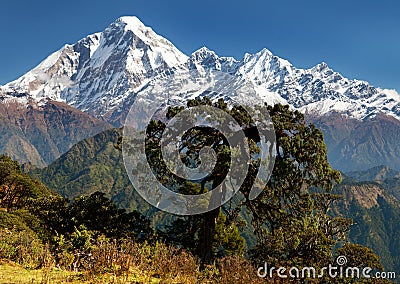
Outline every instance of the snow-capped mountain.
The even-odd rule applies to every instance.
[[[124,99],[134,93],[153,76],[159,72],[173,66],[183,63],[187,60],[187,56],[180,52],[172,43],[155,33],[151,28],[147,27],[136,17],[120,17],[102,32],[90,35],[72,45],[66,45],[51,55],[35,68],[16,80],[7,84],[2,88],[8,100],[17,93],[20,102],[26,100],[22,94],[26,94],[38,101],[47,98],[64,102],[98,117],[107,117],[108,112],[119,105]]]
[[[376,88],[364,81],[347,79],[331,69],[324,62],[309,69],[296,68],[289,62],[264,49],[255,54],[245,54],[243,59],[239,61],[231,57],[221,57],[204,47],[196,51],[189,57],[180,52],[172,43],[155,33],[151,28],[147,27],[136,17],[120,17],[102,32],[89,35],[73,45],[67,45],[51,55],[35,68],[16,80],[2,87],[3,100],[11,100],[28,101],[27,97],[40,101],[46,98],[62,101],[92,115],[120,125],[129,107],[133,102],[136,94],[144,91],[149,82],[158,78],[161,73],[169,74],[179,70],[215,70],[232,75],[242,81],[251,82],[256,92],[257,99],[273,104],[278,103],[288,104],[304,113],[325,114],[335,111],[356,119],[364,119],[384,113],[400,119],[400,96],[396,91]]]
[[[269,50],[264,49],[255,54],[246,54],[241,62],[231,58],[219,57],[212,51],[202,48],[194,53],[190,59],[195,61],[199,65],[229,73],[235,76],[244,78],[252,83],[257,94],[266,102],[288,104],[294,108],[306,113],[325,114],[334,111],[343,113],[353,118],[363,119],[374,116],[382,112],[400,119],[400,96],[396,91],[376,88],[364,81],[348,79],[329,68],[325,62],[308,69],[295,68],[290,62],[272,54]]]
[[[51,55],[35,68],[16,80],[0,87],[0,108],[4,109],[0,114],[0,130],[7,153],[24,152],[24,155],[14,154],[22,161],[49,163],[58,153],[62,154],[69,147],[59,133],[49,133],[50,140],[57,140],[61,150],[50,157],[46,156],[48,143],[35,143],[38,132],[25,134],[25,130],[31,129],[30,121],[44,122],[51,129],[61,128],[55,115],[65,122],[66,134],[74,130],[71,121],[89,120],[80,110],[116,126],[123,125],[128,111],[138,96],[149,94],[157,101],[157,92],[167,92],[170,100],[183,100],[206,94],[212,98],[231,97],[240,102],[277,104],[286,104],[307,114],[307,118],[323,130],[328,148],[328,156],[333,166],[345,170],[360,170],[384,164],[400,170],[400,146],[399,142],[400,124],[400,96],[396,91],[376,88],[364,81],[347,79],[323,63],[308,69],[297,68],[287,61],[264,49],[255,54],[245,54],[241,61],[230,57],[220,57],[214,52],[204,47],[187,56],[178,50],[171,42],[157,34],[135,17],[120,17],[102,32],[90,35],[71,45],[66,45]],[[77,138],[85,138],[84,132],[90,135],[91,124],[86,124],[88,128],[82,127],[82,135],[73,136],[71,141],[76,142]],[[69,105],[78,109],[74,120],[67,115]],[[14,137],[21,137],[22,141],[28,141],[24,147],[12,144]],[[39,152],[36,159],[29,158],[28,153]],[[236,92],[244,86],[251,86],[244,92]],[[20,116],[31,117],[21,122]],[[210,88],[218,92],[207,92]],[[55,105],[52,101],[62,101]],[[93,125],[101,125],[96,120]]]

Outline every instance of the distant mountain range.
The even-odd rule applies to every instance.
[[[369,182],[373,182],[374,184],[379,185],[384,188],[387,192],[391,194],[399,200],[400,200],[400,172],[392,169],[386,166],[379,166],[371,168],[365,171],[354,171],[346,173],[346,180],[357,183]]]
[[[39,104],[43,107],[51,101],[63,102],[95,118],[119,127],[123,125],[126,115],[137,96],[153,90],[154,86],[158,86],[175,98],[182,99],[193,98],[203,93],[211,86],[224,83],[225,77],[218,74],[225,74],[234,80],[223,88],[224,94],[229,95],[241,84],[251,84],[253,91],[246,97],[237,98],[240,102],[247,101],[272,104],[279,103],[286,104],[305,113],[310,121],[315,123],[324,131],[329,152],[329,158],[333,166],[345,171],[356,170],[365,170],[373,166],[386,165],[400,170],[400,96],[396,91],[377,88],[364,81],[348,79],[329,68],[325,62],[308,69],[296,68],[289,62],[264,49],[255,54],[245,54],[242,60],[237,60],[231,57],[220,57],[214,52],[204,47],[187,56],[177,49],[171,42],[155,33],[151,28],[147,27],[136,17],[121,17],[107,27],[104,31],[90,35],[72,45],[68,44],[52,54],[36,67],[18,79],[0,87],[0,103],[5,108],[18,104],[26,108]],[[10,153],[23,162],[29,161],[40,165],[51,162],[57,155],[50,158],[43,157],[36,144],[31,147],[8,148],[3,146],[3,152]],[[93,132],[83,122],[81,128],[88,138]],[[64,143],[61,138],[61,154],[71,146],[71,142]],[[214,78],[206,84],[196,84],[203,77]],[[52,128],[56,128],[50,119],[45,124]],[[1,131],[10,136],[8,128],[2,127]],[[222,95],[214,93],[210,95],[213,99]],[[15,122],[11,122],[11,129],[16,127]],[[40,157],[31,153],[37,151]],[[17,117],[21,114],[16,113],[11,115]]]

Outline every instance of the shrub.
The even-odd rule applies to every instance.
[[[49,266],[53,263],[53,258],[50,253],[48,245],[43,245],[36,235],[30,232],[26,231],[18,231],[14,229],[11,230],[7,229],[0,229],[0,258],[3,258],[11,260],[30,268],[44,267]]]
[[[240,256],[229,256],[222,258],[219,262],[219,269],[221,274],[220,278],[218,282],[222,284],[235,283],[269,283],[264,279],[258,277],[257,273],[257,269],[252,265],[250,261]]]

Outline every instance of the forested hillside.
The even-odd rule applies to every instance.
[[[196,249],[202,242],[198,237],[204,224],[201,217],[166,218],[165,213],[157,212],[138,196],[131,185],[123,167],[120,148],[121,129],[112,129],[78,143],[67,153],[48,167],[42,170],[36,170],[31,174],[41,179],[47,184],[63,195],[71,198],[84,194],[88,195],[98,190],[104,193],[120,207],[130,210],[138,209],[151,219],[149,223],[160,239],[174,246],[183,247],[196,256],[202,256]],[[379,245],[372,245],[372,240],[355,232],[364,232],[364,228],[369,224],[367,216],[378,222],[386,222],[374,212],[381,211],[382,199],[372,207],[351,196],[359,197],[360,186],[349,186],[344,185],[336,188],[333,192],[343,195],[346,199],[342,199],[335,195],[331,196],[333,204],[334,219],[339,233],[346,235],[346,224],[351,224],[344,217],[354,218],[353,226],[349,227],[349,241],[363,244],[374,248],[384,263],[386,270],[396,268],[397,262],[394,246],[396,239],[391,243],[385,242],[385,237],[397,231],[397,227],[391,226],[391,232],[382,225],[371,226],[365,232],[374,236]],[[256,263],[262,259],[273,261],[270,256],[275,254],[275,262],[280,260],[279,252],[274,252],[279,240],[275,239],[275,246],[269,249],[269,254],[261,253],[260,240],[254,228],[253,214],[247,210],[239,210],[239,214],[233,221],[231,214],[223,208],[218,216],[214,244],[212,249],[214,257],[225,257],[231,254],[245,254],[251,256]],[[378,194],[372,189],[367,194],[371,194],[371,199],[377,199]],[[298,238],[310,238],[311,230],[305,235],[299,235]],[[247,247],[239,245],[242,241],[244,236],[247,241]],[[284,108],[274,110],[277,114],[288,111]],[[397,204],[393,203],[390,214],[395,213]],[[228,225],[233,229],[226,231],[221,229]],[[237,206],[240,202],[240,197],[235,200]],[[342,244],[346,244],[346,239],[340,239]],[[191,185],[195,187],[187,190],[196,190],[196,185]],[[314,202],[326,202],[321,199]],[[296,249],[289,253],[296,254]],[[365,212],[360,215],[354,212]],[[284,128],[288,124],[281,124]],[[286,230],[291,230],[289,225]],[[318,258],[317,254],[311,254]],[[223,231],[225,236],[221,235]]]

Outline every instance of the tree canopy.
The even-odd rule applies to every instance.
[[[206,105],[221,109],[230,114],[241,125],[246,137],[253,159],[249,166],[246,178],[240,189],[239,198],[227,205],[197,216],[185,217],[186,221],[178,220],[167,232],[182,232],[182,227],[186,229],[187,234],[180,235],[182,244],[198,247],[198,254],[207,264],[216,256],[212,252],[216,240],[219,236],[217,230],[221,211],[225,216],[225,226],[235,225],[240,212],[247,209],[251,214],[251,222],[258,240],[256,246],[252,251],[253,258],[276,263],[288,264],[320,265],[332,262],[333,249],[344,237],[352,221],[340,217],[334,218],[328,214],[330,206],[339,197],[331,193],[333,186],[341,181],[340,173],[332,169],[327,159],[327,151],[322,132],[313,125],[306,122],[303,114],[297,111],[291,111],[288,106],[277,105],[273,106],[265,106],[273,122],[276,138],[276,154],[275,165],[270,179],[259,197],[253,200],[248,197],[260,163],[257,146],[260,138],[256,131],[252,131],[254,124],[245,109],[239,106],[230,107],[223,100],[213,103],[207,98],[188,101],[187,107]],[[182,155],[188,166],[197,162],[200,149],[206,145],[213,147],[219,160],[211,175],[206,178],[215,189],[220,183],[229,167],[232,153],[228,153],[227,139],[214,129],[202,127],[193,127],[182,138],[180,149]],[[150,163],[156,166],[154,172],[160,180],[186,194],[195,194],[204,191],[204,180],[197,183],[197,188],[183,180],[171,175],[162,158],[160,142],[165,126],[163,121],[153,120],[147,130],[148,137],[147,148]],[[168,112],[168,120],[185,108],[179,107],[171,107]],[[194,235],[189,236],[194,228],[200,228],[201,233],[197,235],[198,242],[193,243]]]

